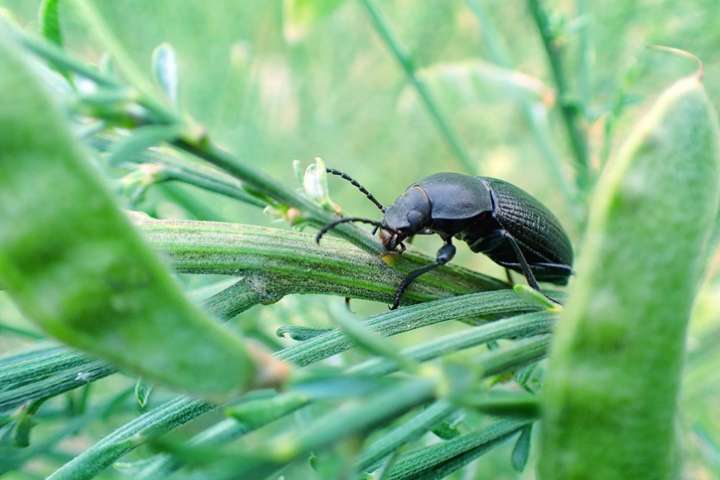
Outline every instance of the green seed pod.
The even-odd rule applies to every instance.
[[[0,92],[11,92],[0,107],[0,281],[27,317],[37,323],[52,336],[151,380],[213,398],[222,397],[242,390],[256,381],[254,361],[240,338],[205,315],[187,300],[162,263],[149,249],[119,209],[65,126],[63,116],[18,53],[0,31]],[[261,374],[270,376],[273,368],[267,368]]]
[[[577,277],[567,306],[558,324],[544,390],[542,442],[539,470],[542,479],[672,479],[678,471],[674,424],[687,325],[701,275],[707,259],[707,244],[718,206],[718,120],[698,77],[689,77],[668,88],[634,131],[599,182],[592,203],[587,235],[577,267]]]

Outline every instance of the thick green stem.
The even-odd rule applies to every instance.
[[[587,236],[577,263],[578,277],[558,326],[543,390],[542,452],[539,463],[540,478],[557,480],[637,478],[678,479],[677,407],[685,350],[686,329],[709,253],[708,241],[718,209],[720,168],[719,129],[716,113],[697,76],[683,79],[665,91],[629,136],[616,158],[608,164],[593,196]],[[673,242],[668,242],[662,232],[673,232]],[[692,206],[691,214],[677,205]]]
[[[390,302],[405,272],[430,262],[427,257],[409,252],[403,255],[400,271],[389,267],[380,256],[371,254],[344,242],[326,237],[318,246],[313,235],[285,230],[227,223],[157,220],[142,215],[133,215],[134,220],[141,228],[150,242],[170,256],[176,270],[185,273],[238,275],[249,276],[246,283],[251,289],[264,295],[263,303],[271,303],[286,294],[299,293],[317,293]],[[421,277],[408,289],[404,298],[407,304],[476,291],[505,289],[506,283],[456,266],[445,266]]]

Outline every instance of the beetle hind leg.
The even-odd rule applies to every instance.
[[[550,300],[560,305],[559,301],[543,293],[522,251],[514,237],[508,232],[504,230],[500,232],[510,245],[512,248],[520,264],[521,269],[529,285],[535,290],[542,294]]]

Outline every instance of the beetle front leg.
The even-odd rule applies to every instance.
[[[435,262],[420,268],[409,273],[403,280],[396,291],[393,304],[390,307],[391,310],[397,308],[405,291],[412,283],[416,279],[421,275],[449,262],[454,256],[456,252],[456,249],[449,238],[444,245],[437,252]]]

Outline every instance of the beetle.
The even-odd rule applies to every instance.
[[[343,217],[324,226],[316,236],[317,243],[329,231],[341,223],[360,222],[374,225],[373,235],[379,230],[383,247],[389,251],[405,250],[404,241],[411,240],[414,235],[438,234],[444,242],[437,252],[435,261],[409,273],[397,288],[391,309],[397,308],[404,292],[414,280],[423,274],[449,262],[455,256],[456,248],[452,242],[453,238],[466,242],[472,252],[485,254],[496,263],[508,269],[522,273],[531,287],[539,291],[538,280],[558,285],[566,285],[572,273],[573,249],[567,234],[554,214],[535,198],[515,185],[496,178],[450,173],[437,173],[412,184],[386,209],[371,193],[355,180],[343,172],[328,167],[327,172],[347,180],[362,192],[384,214],[381,221],[357,217]]]

